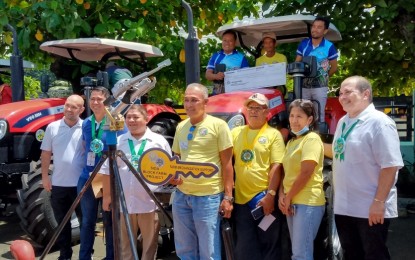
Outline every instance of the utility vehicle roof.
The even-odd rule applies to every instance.
[[[73,59],[85,62],[114,60],[123,59],[135,59],[139,58],[141,59],[151,57],[159,57],[164,55],[159,48],[147,44],[118,40],[94,38],[80,38],[78,39],[68,39],[44,42],[40,47],[40,49],[49,53],[64,57],[69,59]]]
[[[10,60],[8,59],[0,59],[0,72],[9,71],[10,71]],[[36,66],[31,62],[27,61],[23,61],[23,68],[33,68]]]
[[[272,32],[276,33],[278,43],[300,42],[304,38],[309,37],[311,30],[311,25],[316,17],[312,15],[306,15],[296,14],[294,15],[290,15],[266,18],[254,19],[248,19],[221,26],[216,33],[220,38],[226,30],[231,29],[237,31],[242,39],[243,45],[257,48],[262,40],[262,34],[265,32]],[[342,39],[339,30],[330,22],[329,31],[325,37],[331,41],[339,41]],[[241,44],[238,40],[238,45],[242,45]]]

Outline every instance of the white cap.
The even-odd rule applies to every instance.
[[[259,105],[263,105],[267,106],[268,109],[269,105],[269,101],[266,96],[260,93],[256,93],[252,95],[245,101],[244,105],[246,106],[252,101],[253,101],[259,104]]]

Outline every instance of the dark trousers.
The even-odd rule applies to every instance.
[[[82,211],[82,217],[80,237],[80,241],[79,260],[88,260],[92,259],[94,243],[95,239],[95,231],[97,219],[97,215],[99,202],[100,199],[96,199],[91,186],[90,186],[83,195],[80,202]],[[105,234],[106,248],[106,260],[110,260],[114,259],[113,237],[112,226],[112,218],[110,210],[109,212],[103,212],[103,218]],[[87,180],[81,177],[80,176],[78,183],[78,192],[80,192]]]
[[[260,228],[258,226],[262,219],[254,220],[251,213],[251,210],[247,204],[242,205],[240,204],[234,204],[234,211],[233,213],[236,233],[235,246],[235,257],[237,260],[241,260],[248,259],[246,260],[259,259],[263,260],[272,259],[282,259],[283,254],[289,257],[291,256],[290,249],[285,248],[291,245],[283,242],[289,240],[288,230],[285,235],[281,232],[285,217],[278,208],[277,203],[277,197],[276,199],[275,210],[272,214],[276,219],[265,232]]]
[[[69,210],[72,204],[77,196],[77,187],[68,187],[52,186],[51,197],[51,203],[55,218],[59,226],[62,221]],[[56,244],[58,245],[60,252],[60,258],[69,259],[72,257],[72,250],[71,246],[72,234],[71,224],[70,219],[65,225],[57,240]]]
[[[368,219],[351,217],[342,215],[335,215],[335,221],[341,245],[344,251],[345,260],[389,260],[390,256],[389,251],[386,245],[387,238],[390,221],[389,219],[385,219],[383,224],[378,224],[369,226]]]

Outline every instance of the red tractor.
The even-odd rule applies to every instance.
[[[19,204],[16,210],[21,220],[21,226],[32,239],[40,245],[46,245],[52,236],[57,226],[50,203],[49,194],[44,190],[42,185],[39,159],[40,155],[40,145],[46,128],[48,124],[63,117],[63,109],[65,98],[46,98],[16,102],[0,106],[0,198],[15,197],[16,191]],[[160,57],[164,54],[156,47],[144,44],[114,40],[93,38],[75,39],[46,42],[42,44],[41,49],[55,55],[64,57],[100,70],[102,75],[109,60],[125,59],[137,63],[146,71],[146,58],[151,57]],[[153,130],[162,134],[171,142],[175,132],[176,125],[180,118],[172,108],[164,105],[144,104],[149,114],[149,127]],[[74,213],[71,220],[74,240],[79,239],[79,223]],[[84,82],[94,82],[85,86],[86,90],[101,82],[87,77]]]
[[[293,72],[295,94],[284,98],[286,90],[285,87],[275,88],[271,87],[224,93],[210,97],[207,106],[207,112],[212,115],[223,119],[228,122],[230,128],[237,126],[246,124],[247,112],[243,105],[245,100],[251,95],[256,92],[264,94],[270,101],[270,111],[268,115],[268,124],[279,129],[286,129],[282,133],[287,135],[288,118],[287,109],[294,96],[301,97],[301,86],[302,78],[308,75],[308,71],[299,71]],[[265,32],[274,32],[277,36],[278,44],[286,43],[299,42],[304,38],[310,36],[312,22],[314,21],[315,17],[310,15],[290,15],[276,17],[256,19],[249,19],[228,24],[221,27],[217,30],[217,35],[220,36],[227,30],[231,29],[237,32],[239,46],[252,55],[257,58],[261,55],[262,35]],[[325,180],[325,190],[328,203],[325,218],[321,224],[319,234],[317,235],[315,249],[316,247],[315,259],[342,259],[341,249],[334,223],[334,215],[332,210],[331,181],[331,161],[326,159],[324,172]],[[345,113],[339,103],[337,98],[329,98],[326,107],[321,109],[325,109],[326,115],[325,122],[320,122],[318,128],[322,137],[326,141],[331,141],[338,121]],[[330,41],[336,41],[341,40],[341,34],[332,23],[326,36]],[[304,61],[307,68],[313,66],[313,58],[308,61]],[[225,81],[227,80],[225,73]]]

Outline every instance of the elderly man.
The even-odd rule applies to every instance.
[[[391,259],[386,243],[390,219],[397,217],[397,193],[395,185],[399,168],[403,166],[398,133],[394,121],[383,113],[376,110],[372,102],[372,89],[368,80],[360,76],[354,76],[346,79],[341,84],[339,100],[343,108],[347,113],[339,122],[336,130],[332,147],[325,145],[325,154],[333,157],[334,191],[334,205],[335,219],[341,244],[345,251],[345,259]]]
[[[271,127],[267,123],[267,115],[269,111],[269,101],[263,94],[255,93],[246,100],[245,105],[248,115],[248,125],[235,128],[232,131],[234,147],[233,151],[235,160],[234,168],[236,176],[235,191],[235,211],[234,215],[236,231],[236,259],[281,259],[280,233],[281,233],[282,214],[277,206],[276,192],[280,184],[281,178],[281,164],[285,149],[283,138],[279,131]],[[251,212],[258,206],[262,207],[265,215],[272,214],[278,220],[274,220],[268,229],[262,230],[258,225],[263,218],[255,219]]]
[[[72,95],[67,98],[64,107],[64,118],[48,125],[41,146],[41,161],[42,183],[46,191],[51,192],[51,202],[53,210],[57,223],[61,222],[77,196],[77,184],[82,168],[82,160],[83,150],[81,141],[82,129],[82,120],[79,116],[84,110],[84,102],[81,96],[76,95]],[[69,220],[65,225],[57,241],[57,244],[60,250],[60,255],[58,259],[71,259],[73,252],[71,246],[72,235],[71,234],[71,224]],[[51,162],[53,154],[53,173],[51,181],[49,175],[49,169]]]
[[[220,228],[220,219],[219,212],[223,212],[225,218],[230,218],[234,199],[232,195],[233,181],[232,156],[232,140],[230,131],[225,121],[206,114],[206,106],[208,99],[208,92],[206,87],[200,84],[194,83],[188,86],[185,92],[184,107],[189,118],[179,123],[174,140],[172,149],[174,153],[179,155],[182,161],[214,164],[219,168],[218,173],[210,177],[201,176],[197,178],[191,176],[181,177],[170,183],[178,185],[173,200],[173,215],[175,230],[175,237],[176,253],[180,259],[221,259]]]
[[[297,51],[296,61],[301,61],[304,56],[315,56],[317,60],[317,76],[314,78],[306,78],[303,83],[302,94],[302,98],[314,101],[318,101],[320,105],[319,116],[319,122],[324,122],[325,118],[325,108],[327,100],[328,84],[329,77],[331,77],[337,70],[337,63],[338,53],[333,43],[324,38],[328,31],[330,23],[329,19],[324,17],[317,17],[314,21],[311,28],[311,37],[303,40],[299,45]],[[316,109],[317,105],[315,105]]]

